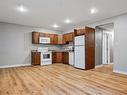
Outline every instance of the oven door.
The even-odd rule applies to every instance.
[[[52,53],[50,52],[42,52],[41,55],[41,65],[45,65],[52,64]]]

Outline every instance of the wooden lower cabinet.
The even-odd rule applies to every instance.
[[[63,52],[63,63],[65,64],[69,64],[69,52]]]
[[[52,55],[52,63],[62,63],[63,62],[62,59],[62,52],[53,52]]]
[[[69,52],[53,52],[52,55],[52,63],[60,63],[69,64]]]
[[[34,65],[40,65],[41,61],[40,57],[41,59],[41,53],[39,52],[34,52],[36,51],[33,52],[32,50],[31,55],[31,64]]]

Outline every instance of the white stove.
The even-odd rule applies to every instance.
[[[47,50],[49,49],[48,48],[44,48],[40,47],[38,48],[38,52],[41,52],[41,65],[47,65],[52,64],[52,52]]]

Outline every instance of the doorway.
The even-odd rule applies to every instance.
[[[95,49],[95,62],[96,66],[98,65],[109,64],[113,64],[113,51],[114,37],[114,24],[112,23],[108,23],[110,24],[107,24],[96,26],[95,39],[96,46]]]

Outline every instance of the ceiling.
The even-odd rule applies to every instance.
[[[127,0],[0,0],[0,20],[1,22],[5,22],[19,24],[37,27],[40,27],[55,30],[62,31],[66,31],[76,26],[76,25],[80,25],[80,23],[84,23],[84,24],[99,20],[122,14],[127,12]],[[28,10],[29,11],[25,13],[21,13],[16,10],[16,8],[18,4],[21,4],[25,6]],[[98,13],[92,15],[90,14],[90,10],[91,8],[95,8],[98,9]],[[66,19],[68,19],[72,20],[72,23],[68,24],[64,23],[65,18]],[[58,24],[60,27],[56,29],[55,29],[51,26],[54,24]]]

